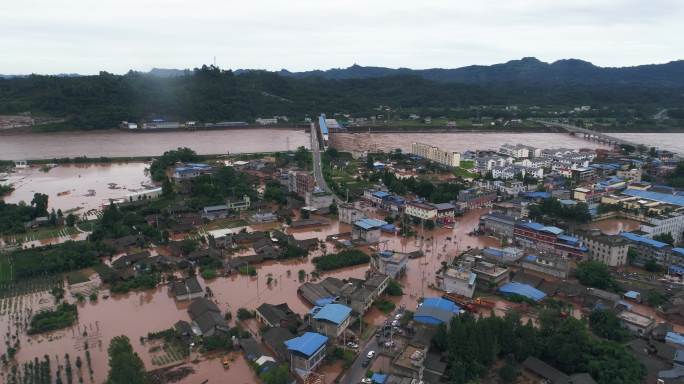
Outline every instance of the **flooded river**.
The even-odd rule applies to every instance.
[[[609,135],[637,143],[641,143],[649,147],[655,147],[675,152],[681,155],[684,154],[684,133],[608,133]]]
[[[180,147],[189,147],[201,154],[216,154],[262,152],[293,150],[300,146],[309,147],[309,135],[304,129],[237,129],[231,130],[159,132],[129,132],[114,130],[98,132],[80,132],[0,134],[0,159],[6,160],[29,159],[46,159],[83,156],[92,157],[122,157],[157,156],[168,150]]]
[[[500,133],[488,132],[481,133],[354,133],[343,133],[331,135],[337,149],[349,151],[390,151],[398,148],[405,152],[410,152],[412,142],[419,142],[434,145],[446,150],[463,152],[469,150],[496,150],[504,144],[515,144],[520,143],[539,148],[563,147],[568,148],[598,148],[605,147],[600,144],[567,134],[557,133],[516,133],[504,132]]]
[[[300,146],[309,147],[309,134],[303,129],[234,129],[236,130],[180,132],[129,132],[114,130],[98,132],[22,133],[0,133],[0,159],[8,160],[25,159],[44,159],[81,156],[96,157],[104,156],[115,157],[152,156],[159,155],[168,150],[183,146],[189,147],[201,154],[217,154],[293,150]],[[361,151],[390,150],[398,148],[408,152],[412,142],[422,142],[437,145],[449,150],[458,151],[481,149],[496,149],[507,143],[522,143],[541,148],[559,147],[580,148],[598,148],[599,144],[566,134],[558,133],[514,133],[508,132],[496,133],[490,132],[476,133],[465,132],[461,133],[380,133],[338,134],[334,137],[341,149]],[[667,134],[653,133],[615,133],[614,136],[684,153],[684,133]]]

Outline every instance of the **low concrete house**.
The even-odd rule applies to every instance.
[[[183,301],[190,300],[203,297],[204,291],[196,277],[193,276],[186,279],[180,280],[175,281],[170,284],[170,288],[176,299],[176,300]]]

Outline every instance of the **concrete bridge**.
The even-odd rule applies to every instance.
[[[547,127],[560,128],[577,136],[582,137],[587,140],[593,141],[612,146],[629,145],[635,147],[635,148],[641,144],[618,138],[596,131],[572,125],[549,120],[533,119],[533,121],[537,122]]]

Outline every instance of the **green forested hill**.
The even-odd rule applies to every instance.
[[[28,112],[38,115],[66,118],[63,128],[93,129],[113,128],[123,120],[134,121],[156,118],[171,120],[196,120],[202,122],[213,122],[225,120],[239,120],[250,121],[260,116],[286,115],[297,120],[323,112],[371,113],[378,105],[388,105],[395,109],[410,108],[422,109],[431,108],[447,109],[481,105],[633,105],[637,107],[651,105],[681,108],[684,90],[676,87],[612,84],[541,85],[522,82],[499,82],[483,84],[470,84],[432,81],[415,75],[399,75],[367,78],[331,79],[316,76],[297,78],[264,71],[243,71],[238,74],[213,67],[204,66],[183,76],[163,77],[133,72],[122,75],[104,73],[94,76],[31,76],[0,79],[0,114]]]

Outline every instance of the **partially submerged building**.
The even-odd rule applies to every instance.
[[[303,380],[306,380],[313,370],[321,364],[326,355],[326,344],[329,338],[324,335],[313,332],[307,332],[302,335],[286,341],[285,344],[290,356],[290,370]]]

